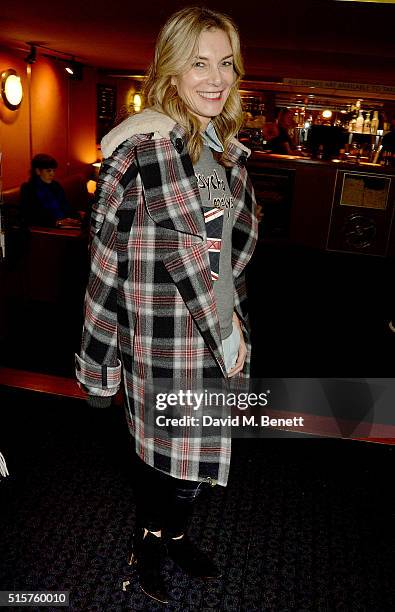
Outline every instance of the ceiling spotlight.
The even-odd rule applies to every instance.
[[[30,50],[28,54],[24,59],[25,62],[30,65],[36,62],[37,58],[37,53],[36,46],[32,44],[30,44]]]
[[[73,59],[73,60],[66,62],[66,64],[65,69],[69,76],[71,80],[82,80],[83,76],[83,65]]]

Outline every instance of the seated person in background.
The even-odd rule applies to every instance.
[[[61,185],[54,179],[57,162],[53,157],[45,154],[38,154],[32,159],[31,170],[31,177],[29,181],[21,186],[20,202],[21,206],[21,213],[23,224],[29,226],[72,228],[79,228],[82,222],[72,210],[66,198],[65,193]]]
[[[390,127],[390,131],[384,134],[381,144],[382,144],[382,152],[386,151],[388,152],[395,153],[395,116],[391,118]]]
[[[295,127],[294,114],[289,108],[284,108],[279,111],[276,122],[277,134],[267,141],[267,148],[271,153],[288,155],[293,153],[293,141],[289,131]]]

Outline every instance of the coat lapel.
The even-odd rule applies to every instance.
[[[180,247],[165,254],[163,258],[163,263],[172,278],[203,337],[225,375],[226,371],[223,356],[219,322],[211,276],[205,223],[198,186],[193,167],[185,142],[185,132],[181,126],[176,125],[170,134],[170,140],[164,138],[147,140],[138,145],[136,156],[143,185],[146,204],[149,215],[158,226],[201,238],[191,246]]]
[[[164,256],[163,263],[171,276],[207,345],[221,368],[222,372],[226,375],[217,309],[213,289],[207,247],[205,243],[201,242],[190,247],[171,252]]]
[[[188,234],[200,236],[202,240],[206,240],[206,231],[200,196],[194,171],[184,140],[182,127],[177,125],[170,134],[171,140],[165,138],[146,140],[137,147],[137,159],[142,180],[148,213],[157,225]]]

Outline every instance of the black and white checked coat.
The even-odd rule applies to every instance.
[[[211,277],[205,225],[197,182],[187,149],[185,130],[168,117],[152,109],[129,118],[112,131],[102,142],[104,157],[92,213],[91,271],[85,299],[85,316],[81,353],[76,356],[76,371],[79,382],[93,395],[108,396],[116,393],[123,379],[125,391],[128,427],[134,438],[138,455],[148,464],[177,478],[193,480],[210,480],[227,485],[231,448],[230,431],[220,430],[218,435],[207,437],[186,426],[181,437],[174,437],[161,427],[154,427],[154,435],[147,433],[147,415],[152,406],[146,406],[146,390],[152,381],[172,378],[175,388],[187,390],[195,385],[204,386],[205,379],[226,379],[218,318]],[[257,232],[254,194],[245,166],[249,151],[234,138],[227,156],[232,165],[227,171],[230,189],[234,199],[235,217],[232,238],[232,261],[235,289],[235,309],[240,319],[250,354],[246,314],[244,270],[254,250]],[[249,355],[244,370],[240,376],[248,376]]]

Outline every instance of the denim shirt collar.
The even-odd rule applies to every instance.
[[[210,121],[206,129],[202,134],[202,138],[204,143],[216,151],[223,153],[224,149],[216,133],[214,126],[211,121]]]

